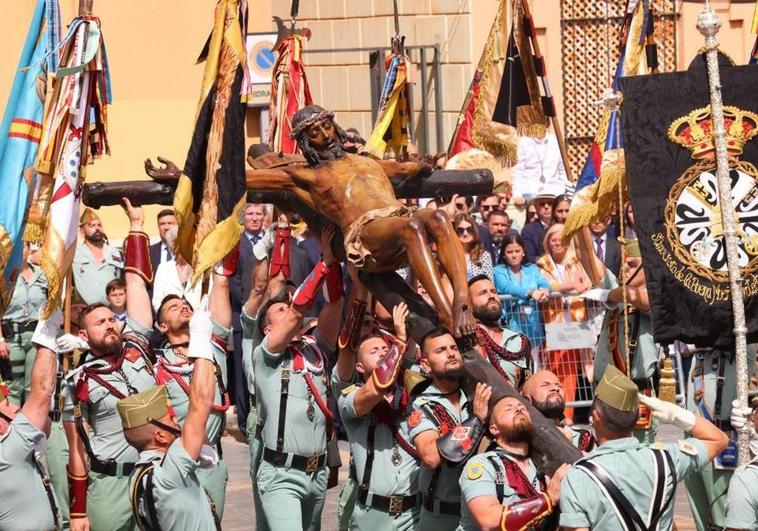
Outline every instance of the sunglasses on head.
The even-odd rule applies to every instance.
[[[456,228],[456,233],[460,236],[464,235],[464,234],[468,233],[473,235],[473,227],[469,226],[465,227],[460,227],[460,226]]]

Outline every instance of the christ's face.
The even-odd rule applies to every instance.
[[[333,122],[330,118],[325,118],[308,127],[305,133],[311,145],[318,151],[330,151],[338,142],[336,131]]]

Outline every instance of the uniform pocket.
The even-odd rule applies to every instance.
[[[269,463],[262,461],[259,466],[256,481],[256,485],[260,493],[270,490],[274,485],[278,474],[279,468],[274,466]]]

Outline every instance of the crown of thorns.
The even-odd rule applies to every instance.
[[[301,133],[311,126],[325,119],[334,119],[334,113],[327,111],[323,111],[310,116],[303,120],[296,125],[293,126],[290,135],[293,138],[299,137]]]

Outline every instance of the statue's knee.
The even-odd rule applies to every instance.
[[[439,230],[450,226],[451,221],[447,213],[441,210],[436,210],[430,217],[430,223],[435,229]]]
[[[424,237],[425,233],[424,226],[419,220],[415,219],[410,219],[404,228],[403,233],[403,237],[413,239]]]

